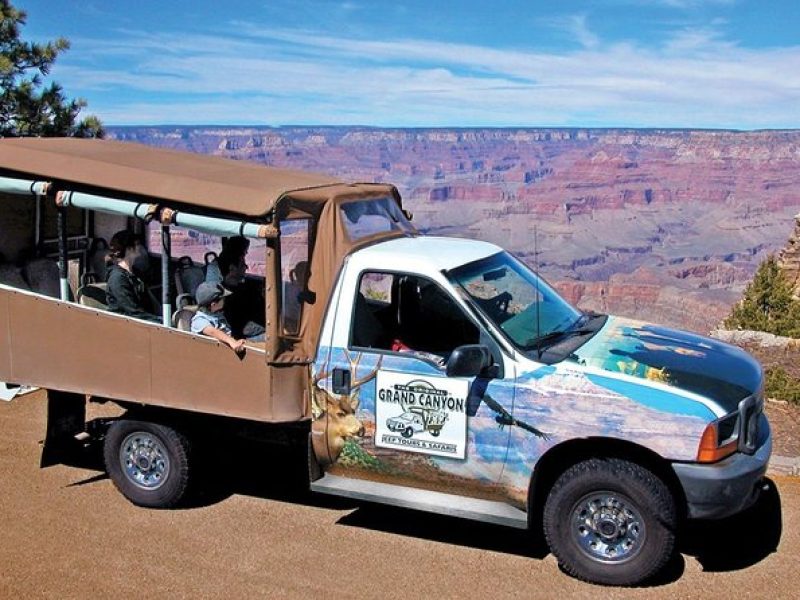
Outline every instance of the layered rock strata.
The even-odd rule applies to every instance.
[[[419,227],[427,233],[473,237],[495,242],[515,252],[582,306],[706,332],[725,316],[766,254],[782,248],[793,227],[793,216],[800,211],[800,131],[716,131],[561,129],[379,129],[352,127],[211,127],[149,128],[112,128],[111,137],[250,160],[272,166],[322,171],[348,180],[389,181],[398,186]],[[789,252],[783,261],[798,280],[798,256]],[[534,229],[538,240],[538,254],[533,247]]]

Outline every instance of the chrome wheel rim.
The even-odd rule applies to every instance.
[[[128,480],[141,489],[152,490],[158,489],[166,482],[170,469],[170,462],[166,449],[158,438],[148,432],[134,432],[126,437],[120,447],[119,459],[122,470]]]
[[[644,521],[634,503],[623,494],[607,491],[597,491],[584,496],[575,504],[572,510],[571,532],[574,540],[581,551],[594,561],[606,563],[620,563],[629,560],[639,553],[646,539],[646,530]]]

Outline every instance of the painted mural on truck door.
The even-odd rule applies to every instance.
[[[351,395],[333,394],[331,376],[320,361],[313,368],[315,384],[313,438],[316,455],[327,469],[335,474],[506,501],[524,509],[531,475],[538,459],[555,445],[574,438],[604,437],[629,440],[673,460],[694,460],[702,431],[715,415],[702,404],[674,393],[665,386],[638,387],[633,384],[621,391],[619,379],[586,373],[577,365],[533,366],[505,380],[469,379],[464,407],[465,426],[463,458],[436,443],[443,438],[451,445],[453,437],[442,438],[449,423],[461,424],[448,408],[461,409],[458,402],[445,403],[446,420],[438,436],[425,429],[424,421],[419,419],[406,439],[422,442],[392,446],[376,442],[376,431],[393,429],[388,423],[379,425],[381,390],[418,391],[414,381],[426,383],[422,387],[439,393],[422,392],[423,403],[436,405],[436,398],[447,398],[443,370],[424,360],[392,353],[356,352],[342,348],[323,348],[320,356],[332,355],[328,367],[338,364],[353,369]],[[423,407],[406,396],[404,406],[400,395],[390,402],[403,413],[390,415],[398,432],[404,412],[409,423]],[[392,388],[396,381],[401,381],[400,388]]]
[[[509,440],[509,428],[497,426],[494,412],[473,402],[470,395],[476,387],[467,379],[445,377],[443,369],[410,353],[357,352],[341,348],[332,348],[327,366],[315,365],[314,421],[312,436],[317,457],[332,473],[472,496],[496,499],[504,496],[500,482]],[[512,410],[513,389],[507,380],[495,380],[489,385],[500,399],[495,406],[507,414]],[[337,367],[351,370],[352,383],[350,396],[333,393],[332,370]]]

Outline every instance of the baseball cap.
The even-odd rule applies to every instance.
[[[195,293],[195,298],[199,306],[208,306],[212,303],[232,294],[219,283],[214,283],[204,282],[199,285]]]

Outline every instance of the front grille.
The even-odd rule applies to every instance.
[[[749,454],[753,454],[756,450],[759,436],[759,421],[764,407],[763,400],[763,396],[760,392],[741,401],[739,405],[739,440],[738,449],[742,452]]]

